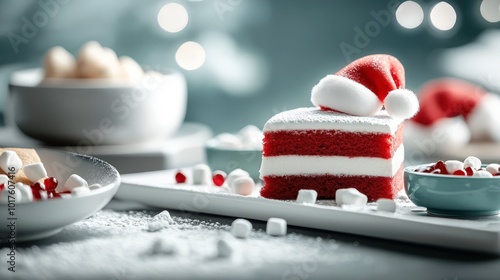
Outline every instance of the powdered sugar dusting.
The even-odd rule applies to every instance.
[[[389,116],[384,109],[376,115],[372,116],[356,116],[330,111],[324,111],[318,108],[312,107],[308,108],[300,108],[282,112],[272,117],[264,126],[264,132],[286,130],[319,130],[323,129],[367,133],[388,133],[393,134],[402,122]]]
[[[276,263],[301,263],[313,260],[329,263],[336,263],[349,261],[340,254],[338,258],[338,244],[334,241],[292,233],[280,238],[269,236],[260,228],[251,232],[248,239],[242,240],[233,238],[230,242],[234,251],[228,258],[218,258],[217,241],[229,237],[230,223],[225,224],[208,220],[199,220],[191,213],[183,213],[181,217],[176,215],[180,212],[172,212],[173,223],[167,228],[157,232],[147,232],[147,224],[158,211],[128,211],[118,212],[110,210],[103,210],[91,217],[66,228],[59,234],[45,242],[37,242],[38,246],[28,246],[17,250],[18,265],[15,277],[26,279],[42,278],[47,279],[113,279],[178,278],[205,277],[221,275],[238,275],[238,277],[250,277]],[[158,240],[162,240],[169,246],[175,244],[167,253],[154,253],[151,246],[160,244]],[[7,279],[4,269],[0,274],[1,279]],[[2,248],[0,254],[6,255],[8,248]],[[51,240],[60,242],[51,243]]]

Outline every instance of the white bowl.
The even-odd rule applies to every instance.
[[[172,135],[181,125],[185,116],[187,97],[186,81],[183,75],[177,72],[171,72],[156,76],[146,76],[140,83],[114,82],[103,79],[86,80],[82,79],[51,79],[42,81],[43,73],[42,69],[30,69],[13,73],[10,83],[11,103],[7,109],[14,122],[22,132],[31,137],[50,144],[67,145],[106,145],[129,144],[165,139]]]
[[[120,183],[120,175],[114,167],[103,161],[93,157],[59,151],[44,149],[36,149],[49,175],[57,178],[59,182],[65,182],[71,174],[78,174],[90,184],[99,183],[104,187],[89,192],[83,195],[25,203],[19,203],[15,205],[14,216],[10,216],[8,210],[8,204],[0,204],[0,242],[8,241],[7,237],[10,232],[9,223],[15,221],[15,241],[28,241],[48,237],[61,231],[64,227],[88,217],[104,207],[112,198],[117,191]],[[15,218],[15,220],[8,219]]]

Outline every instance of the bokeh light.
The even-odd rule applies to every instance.
[[[482,16],[486,21],[494,23],[495,22],[499,22],[500,20],[500,0],[483,0],[481,3],[480,8],[480,12]]]
[[[177,51],[175,57],[178,65],[186,70],[195,70],[199,68],[204,64],[206,56],[205,55],[205,51],[203,47],[198,43],[191,41],[189,41],[182,44]]]
[[[169,3],[162,7],[159,12],[157,17],[159,25],[163,29],[168,32],[175,33],[180,31],[184,29],[187,25],[189,17],[187,11],[183,5],[176,3]]]
[[[438,3],[431,9],[430,16],[430,20],[433,26],[437,29],[443,31],[451,30],[455,25],[457,21],[457,14],[453,6],[448,3],[443,1]]]
[[[421,6],[417,3],[413,1],[406,1],[401,4],[397,9],[395,14],[397,22],[403,27],[408,29],[412,29],[417,27],[421,25],[424,19],[424,12]]]

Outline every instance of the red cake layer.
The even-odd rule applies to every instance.
[[[263,153],[264,156],[297,155],[328,156],[367,157],[375,157],[387,159],[391,158],[396,150],[401,145],[403,136],[403,125],[400,125],[394,135],[383,133],[367,133],[353,132],[334,130],[293,130],[271,131],[265,133]]]
[[[403,188],[403,164],[393,177],[367,176],[360,175],[356,176],[332,175],[327,174],[315,175],[264,176],[264,186],[260,193],[263,197],[275,199],[296,199],[299,190],[304,189],[315,189],[318,193],[318,198],[325,199],[334,199],[336,190],[344,188],[355,188],[367,196],[369,201],[375,201],[381,198],[385,198],[394,199],[399,191]]]

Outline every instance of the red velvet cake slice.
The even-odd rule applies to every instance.
[[[402,164],[404,160],[404,149],[402,141],[402,120],[392,118],[384,110],[373,116],[354,116],[328,111],[324,111],[317,108],[300,108],[278,114],[270,119],[264,127],[264,144],[262,164],[260,172],[264,185],[260,195],[267,198],[286,199],[295,199],[300,189],[315,189],[318,193],[318,198],[334,198],[336,189],[355,187],[372,201],[381,198],[393,198],[402,188]]]

